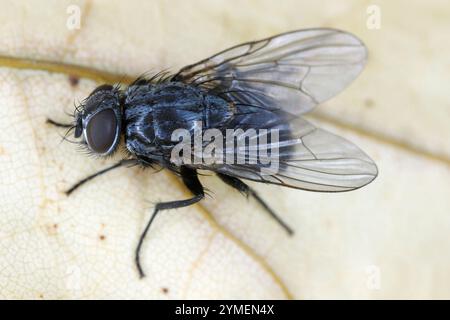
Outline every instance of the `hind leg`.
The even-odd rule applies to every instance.
[[[294,231],[279,217],[259,195],[256,191],[239,179],[225,174],[217,173],[218,177],[223,181],[230,186],[234,188],[243,194],[247,197],[252,196],[277,223],[290,235],[293,235]]]
[[[135,261],[139,274],[141,278],[145,276],[145,274],[142,268],[140,260],[140,254],[142,245],[153,221],[158,213],[164,210],[187,207],[198,202],[204,198],[204,189],[199,180],[197,176],[196,170],[187,168],[185,167],[181,167],[181,176],[183,182],[189,190],[193,193],[193,197],[183,200],[179,200],[167,202],[161,202],[156,204],[153,212],[145,228],[140,237],[138,244],[136,248],[135,257]]]

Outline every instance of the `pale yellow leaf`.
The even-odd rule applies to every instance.
[[[423,4],[406,1],[380,1],[381,30],[368,30],[366,24],[368,2],[354,1],[341,2],[265,1],[111,1],[0,1],[0,206],[0,297],[5,298],[437,298],[449,297],[450,233],[449,106],[444,84],[448,83],[449,65],[448,45],[442,40],[449,30],[449,8],[445,1],[434,1]],[[100,81],[127,80],[148,70],[176,69],[239,42],[256,39],[292,29],[319,26],[337,27],[357,34],[367,43],[370,55],[368,67],[361,77],[341,95],[317,109],[310,120],[353,141],[373,157],[379,167],[380,175],[372,184],[360,190],[344,194],[319,194],[252,184],[297,232],[291,239],[252,201],[248,201],[213,177],[202,177],[202,181],[214,195],[198,205],[161,214],[153,226],[143,250],[143,264],[148,277],[140,281],[134,266],[134,247],[156,201],[182,199],[189,194],[171,174],[122,168],[94,180],[69,197],[62,192],[75,182],[112,162],[87,157],[59,137],[64,132],[44,123],[47,117],[62,121],[70,120],[64,112],[72,112],[73,102],[84,98]],[[81,29],[69,30],[66,26],[68,5],[78,5],[81,10]],[[69,74],[81,77],[79,84],[71,84]]]

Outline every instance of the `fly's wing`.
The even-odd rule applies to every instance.
[[[246,163],[222,164],[207,168],[208,169],[235,177],[312,191],[331,192],[337,192],[348,191],[359,188],[371,182],[377,175],[377,168],[373,161],[359,148],[345,139],[314,126],[303,118],[299,117],[288,123],[283,120],[273,122],[273,128],[279,129],[279,143],[270,137],[270,129],[265,133],[260,131],[249,139],[245,132],[237,136],[235,145],[224,149],[224,158],[228,155],[236,155],[238,159],[246,159]],[[246,146],[240,147],[238,141],[243,139],[248,141]],[[265,144],[255,144],[256,140],[270,141]],[[258,153],[251,153],[251,146],[256,146]]]
[[[206,88],[238,104],[252,105],[271,110],[280,108],[285,112],[295,115],[306,113],[319,103],[331,98],[345,88],[363,69],[367,56],[366,48],[360,40],[351,34],[339,30],[320,28],[302,30],[286,33],[258,41],[238,45],[192,65],[183,68],[171,79],[175,81],[181,81]]]
[[[211,164],[202,168],[241,178],[307,190],[335,192],[352,190],[366,185],[376,177],[377,169],[373,161],[356,146],[344,139],[315,127],[297,115],[308,112],[316,105],[335,95],[345,88],[363,69],[367,55],[366,48],[359,39],[348,33],[332,29],[310,29],[286,33],[259,41],[246,43],[224,51],[198,63],[181,69],[172,79],[204,88],[233,102],[236,108],[235,114],[225,129],[241,129],[242,133],[236,136],[236,145],[222,149],[226,160],[229,156],[233,161],[226,161],[222,164],[214,163],[214,159],[208,159],[208,154],[202,153],[203,160]],[[279,135],[277,139],[273,139],[270,131],[259,130],[263,129],[276,129]],[[248,133],[251,128],[259,129],[256,134],[249,137]],[[239,141],[249,141],[239,146]]]

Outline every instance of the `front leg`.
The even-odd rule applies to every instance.
[[[46,121],[47,123],[57,127],[68,128],[70,128],[74,125],[72,124],[61,123],[53,120],[49,118]]]
[[[189,190],[193,193],[193,197],[188,199],[166,202],[161,202],[156,204],[153,212],[151,216],[149,221],[140,237],[135,253],[135,261],[139,274],[141,278],[145,277],[145,273],[143,271],[140,260],[140,253],[142,245],[150,227],[156,216],[159,211],[165,210],[186,207],[196,203],[204,198],[204,190],[197,176],[197,173],[195,169],[190,169],[186,167],[182,166],[180,172],[183,182]]]
[[[95,178],[112,170],[126,165],[135,165],[139,163],[134,159],[124,159],[117,162],[117,163],[99,171],[91,175],[86,177],[79,181],[70,188],[65,192],[68,197],[74,191],[87,182]]]

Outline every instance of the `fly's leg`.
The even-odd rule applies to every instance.
[[[66,124],[57,122],[49,118],[45,121],[48,123],[52,125],[57,127],[68,128],[72,127],[72,124]]]
[[[289,235],[293,235],[294,231],[277,215],[259,195],[256,191],[239,179],[225,174],[217,173],[218,177],[224,182],[230,186],[236,189],[240,192],[247,197],[252,196],[264,209],[276,221]]]
[[[68,195],[69,195],[85,183],[101,175],[114,169],[122,166],[129,165],[137,164],[138,162],[137,160],[133,159],[124,159],[111,166],[101,170],[81,180],[75,184],[65,192],[67,196]],[[57,122],[49,118],[48,118],[46,122],[57,127],[70,128],[74,127],[73,126],[72,124],[66,124]]]
[[[145,273],[143,271],[140,260],[140,253],[142,245],[151,225],[154,220],[156,216],[160,211],[165,210],[186,207],[196,203],[204,198],[204,191],[203,187],[198,179],[196,170],[187,168],[182,166],[180,171],[183,182],[189,190],[193,193],[193,197],[188,199],[166,202],[161,202],[156,204],[153,212],[145,228],[140,237],[135,253],[135,261],[139,274],[141,278],[145,277]]]
[[[133,159],[124,159],[126,160],[122,160],[111,166],[101,170],[81,180],[75,184],[65,192],[68,196],[69,195],[74,191],[87,182],[101,175],[114,169],[122,166],[129,165],[137,164],[137,161]]]

